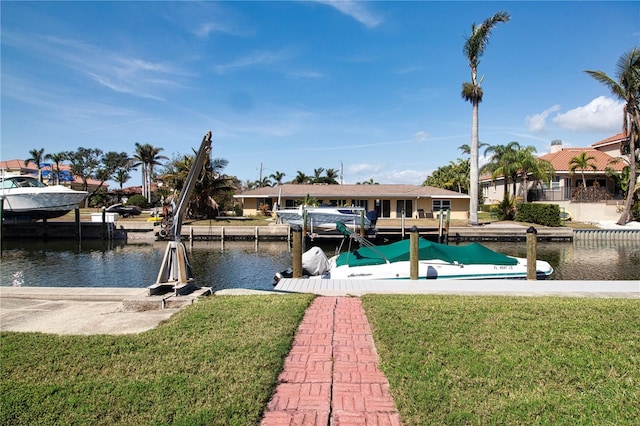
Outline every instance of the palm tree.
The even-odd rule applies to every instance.
[[[304,184],[308,183],[311,179],[310,177],[305,174],[301,171],[297,171],[297,174],[292,183],[297,184]]]
[[[516,163],[522,176],[523,183],[522,186],[524,192],[523,197],[525,203],[528,202],[528,190],[527,185],[528,175],[531,174],[533,179],[544,182],[548,185],[552,176],[555,174],[555,170],[550,162],[546,160],[540,159],[534,156],[536,149],[532,146],[528,146],[518,150],[516,154]]]
[[[138,166],[142,166],[142,195],[146,198],[148,202],[151,202],[151,185],[153,178],[153,170],[155,165],[159,165],[161,164],[159,160],[168,160],[168,157],[160,155],[158,154],[164,149],[155,147],[149,144],[141,144],[136,142],[135,144],[136,152],[133,157],[134,161],[131,168],[135,168]]]
[[[55,184],[58,185],[60,184],[60,164],[67,159],[67,152],[58,152],[60,153],[46,154],[43,159],[52,161],[56,165],[53,171],[55,175]]]
[[[33,162],[36,166],[38,171],[38,178],[41,183],[42,181],[42,171],[41,164],[43,161],[45,148],[39,149],[33,149],[29,151],[30,157],[24,160],[25,166],[29,166],[28,165]]]
[[[491,173],[492,180],[495,180],[497,177],[504,176],[504,193],[508,194],[508,186],[509,178],[511,178],[514,185],[513,194],[515,198],[515,187],[516,179],[519,169],[516,159],[518,150],[521,148],[517,141],[513,141],[506,145],[502,145],[488,146],[485,150],[485,157],[488,153],[492,153],[488,163],[482,168],[482,173]]]
[[[640,47],[635,47],[628,53],[622,55],[619,59],[616,66],[616,81],[601,71],[584,71],[609,88],[613,95],[625,101],[625,107],[623,117],[623,130],[629,137],[629,146],[625,147],[629,157],[629,184],[625,205],[617,224],[624,225],[628,222],[629,216],[633,202],[636,184],[636,154],[637,145],[640,135]]]
[[[508,22],[510,19],[510,13],[501,10],[492,17],[487,19],[481,25],[472,24],[471,31],[471,35],[466,39],[463,50],[471,69],[471,82],[464,82],[461,95],[464,99],[472,104],[472,120],[470,161],[470,186],[469,191],[470,199],[470,209],[469,224],[474,225],[478,225],[478,182],[479,178],[478,159],[479,144],[478,135],[478,105],[482,101],[483,91],[480,85],[482,81],[478,82],[477,77],[477,68],[479,64],[479,60],[483,53],[488,43],[491,31],[500,22]]]
[[[282,185],[282,180],[286,174],[284,172],[276,171],[268,177],[272,178],[276,183],[276,185]]]
[[[588,155],[585,150],[578,155],[570,159],[569,164],[569,169],[571,173],[575,173],[576,169],[581,171],[583,186],[584,190],[587,188],[585,175],[584,172],[587,169],[592,169],[593,171],[597,171],[598,167],[592,160],[595,160],[595,157]]]
[[[316,183],[321,179],[321,176],[325,169],[322,167],[314,169],[314,173],[313,182]]]

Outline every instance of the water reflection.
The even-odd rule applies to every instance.
[[[0,285],[6,286],[117,287],[130,287],[143,288],[155,282],[162,262],[167,242],[134,243],[93,241],[65,241],[35,242],[8,241],[3,243],[0,270]],[[291,267],[292,255],[287,242],[226,241],[197,241],[192,244],[185,243],[197,285],[212,287],[216,289],[233,288],[272,289],[273,273]],[[590,241],[560,242],[541,242],[537,244],[538,258],[548,261],[556,270],[550,279],[563,280],[640,280],[640,241]],[[513,256],[526,257],[526,244],[522,242],[486,242],[487,247]],[[323,249],[329,254],[335,252],[336,241],[324,243]]]

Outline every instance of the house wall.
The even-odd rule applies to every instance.
[[[398,208],[398,200],[402,200],[401,206],[405,206],[411,203],[411,211],[405,212],[407,218],[418,218],[418,210],[422,209],[425,213],[427,217],[433,217],[433,201],[432,197],[416,198],[355,198],[345,197],[346,205],[364,206],[363,201],[366,201],[367,210],[378,210],[380,218],[402,218],[402,210]],[[267,203],[273,208],[278,201],[277,197],[263,199],[249,198],[243,200],[243,214],[246,216],[253,216],[260,213],[259,208],[260,204]],[[438,200],[449,201],[451,209],[451,219],[468,219],[469,199],[456,199],[438,198]],[[293,198],[281,197],[281,203],[283,208],[288,205],[292,205],[300,198]],[[328,204],[332,200],[327,199],[318,200]]]

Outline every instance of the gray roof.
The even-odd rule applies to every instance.
[[[441,198],[469,198],[469,195],[434,187],[398,184],[352,184],[338,185],[316,184],[284,184],[278,186],[264,187],[246,191],[235,195],[234,198],[261,198],[282,196],[288,198],[303,198],[308,195],[318,198],[330,197],[359,198],[386,197],[393,198],[416,198],[420,197]]]

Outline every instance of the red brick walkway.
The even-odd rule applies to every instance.
[[[379,360],[373,341],[370,327],[359,298],[341,297],[318,297],[308,308],[295,336],[293,346],[284,363],[284,370],[279,377],[279,384],[268,406],[261,424],[265,426],[285,425],[401,425],[400,418],[390,393],[388,381],[379,368]]]

